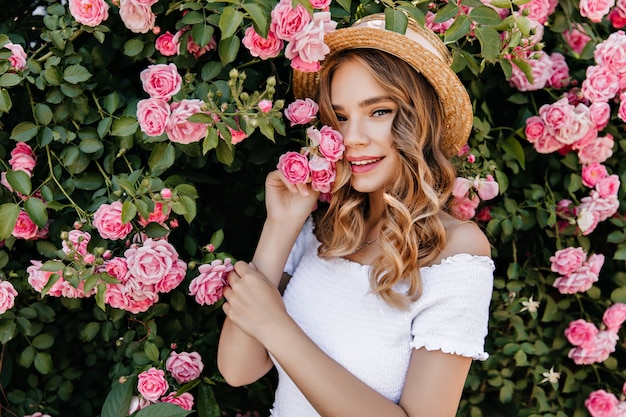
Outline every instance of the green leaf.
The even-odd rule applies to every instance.
[[[197,402],[198,416],[201,417],[218,417],[221,415],[219,406],[217,402],[213,390],[207,383],[203,383],[199,386]]]
[[[534,78],[532,72],[532,68],[529,63],[522,59],[517,58],[513,58],[511,61],[522,71],[527,78],[530,84],[534,83]],[[505,62],[507,61],[502,61]]]
[[[175,150],[171,143],[157,143],[154,147],[148,161],[148,164],[151,170],[151,173],[156,176],[160,175],[173,165],[175,158]]]
[[[221,61],[224,66],[229,63],[233,62],[235,59],[239,50],[241,40],[235,36],[227,38],[222,38],[219,43],[218,48],[218,53]]]
[[[124,55],[131,57],[134,57],[140,54],[143,50],[144,44],[140,38],[133,38],[129,40],[124,44]]]
[[[65,266],[62,261],[58,261],[50,260],[48,261],[47,261],[41,266],[39,270],[41,271],[50,272],[57,272],[63,270]]]
[[[113,384],[112,388],[105,399],[101,413],[101,417],[127,417],[130,404],[137,381],[137,376],[133,376],[126,379],[124,383],[120,383],[117,379]]]
[[[525,169],[525,157],[523,148],[519,141],[513,137],[510,137],[502,141],[501,146],[504,151],[512,156],[519,162],[521,166]]]
[[[459,10],[457,6],[453,3],[448,3],[437,11],[434,21],[437,23],[442,23],[457,16]]]
[[[180,200],[184,206],[185,208],[185,213],[183,213],[184,218],[185,218],[188,223],[191,223],[195,217],[197,213],[197,210],[196,205],[194,200],[189,197],[185,196],[180,196]]]
[[[96,153],[102,151],[104,147],[103,143],[99,140],[92,138],[87,138],[82,140],[79,146],[80,151],[87,154],[91,154]]]
[[[15,336],[17,327],[15,322],[13,320],[9,320],[3,319],[5,320],[0,321],[0,343],[4,345],[11,340]]]
[[[31,179],[27,173],[23,171],[14,171],[10,170],[6,172],[6,179],[13,189],[13,190],[25,195],[29,195],[31,193],[32,189]]]
[[[59,68],[53,65],[51,65],[46,67],[43,74],[45,79],[50,85],[55,86],[60,85],[63,81],[63,75],[59,69]]]
[[[222,229],[219,229],[211,236],[210,243],[211,244],[215,247],[215,249],[219,248],[223,242],[224,238],[224,233]]]
[[[203,141],[202,148],[202,152],[204,156],[208,151],[217,148],[219,139],[218,136],[218,130],[214,127],[209,127],[207,135]]]
[[[96,190],[100,188],[104,183],[104,179],[100,173],[92,172],[84,172],[74,178],[74,184],[77,189],[84,190]]]
[[[204,22],[204,18],[203,14],[196,11],[192,11],[185,14],[182,19],[182,23],[186,25],[192,25],[202,23]]]
[[[15,140],[19,142],[26,142],[32,138],[36,135],[38,130],[38,126],[33,123],[28,121],[24,121],[15,126],[11,134],[10,138]]]
[[[106,96],[103,101],[103,106],[106,111],[111,114],[115,112],[118,109],[120,101],[119,96],[117,92],[113,92]]]
[[[129,136],[134,134],[139,126],[137,121],[134,117],[124,116],[114,121],[111,130],[111,135],[116,136]]]
[[[274,142],[274,130],[272,126],[266,119],[262,118],[257,118],[259,128],[262,134],[266,137],[273,142]]]
[[[151,222],[144,229],[145,233],[151,238],[159,238],[167,235],[170,231],[170,230],[162,226],[157,223]]]
[[[220,140],[216,149],[217,159],[222,163],[230,167],[234,160],[235,150],[234,146],[227,143],[223,140]]]
[[[37,349],[45,350],[46,349],[50,348],[54,343],[54,338],[51,334],[47,333],[42,333],[38,335],[32,340],[32,345]]]
[[[63,74],[63,79],[67,82],[73,84],[77,84],[81,82],[84,82],[90,79],[92,75],[86,68],[78,64],[68,66],[65,70]]]
[[[482,5],[484,6],[479,6],[472,9],[469,14],[470,19],[479,25],[493,26],[499,25],[502,21],[502,20],[498,12],[491,7]]]
[[[148,358],[149,359],[154,362],[157,362],[159,359],[159,350],[157,346],[153,343],[148,341],[146,341],[144,345],[144,352]]]
[[[19,84],[21,80],[20,76],[14,73],[5,73],[0,76],[0,87],[11,87]]]
[[[0,88],[0,114],[8,112],[11,109],[12,105],[12,101],[8,91],[6,89],[2,88],[1,90]]]
[[[191,31],[191,35],[193,39],[196,43],[202,47],[208,44],[211,40],[213,36],[214,31],[214,27],[210,25],[203,23],[200,23],[193,25]]]
[[[139,411],[134,417],[184,417],[192,413],[192,411],[186,411],[181,407],[177,405],[169,403],[157,403],[149,406]]]
[[[454,42],[463,37],[470,31],[471,26],[471,22],[467,16],[463,14],[457,17],[456,17],[453,23],[450,27],[445,33],[444,38],[444,43],[450,43]]]
[[[41,228],[45,227],[48,220],[48,216],[45,203],[41,199],[32,197],[25,201],[24,207],[29,217],[35,224]]]
[[[249,14],[253,22],[254,28],[257,33],[264,38],[267,38],[269,26],[268,23],[268,13],[266,9],[257,4],[253,3],[244,3],[242,6],[245,11]]]
[[[408,18],[406,14],[400,10],[395,10],[391,8],[386,8],[384,14],[385,12],[385,29],[391,31],[402,34],[405,34],[408,26]]]
[[[97,335],[99,333],[101,326],[99,322],[90,322],[82,328],[80,333],[81,337],[81,340],[88,342],[92,341]]]
[[[134,219],[137,213],[137,209],[135,205],[129,200],[125,200],[122,206],[122,221],[124,224],[128,223]]]
[[[34,366],[37,371],[44,375],[51,373],[54,369],[52,358],[50,354],[46,352],[39,352],[35,355],[34,362]]]
[[[37,103],[34,109],[34,113],[36,122],[41,125],[49,125],[52,120],[53,115],[51,109],[45,104],[41,103]]]
[[[477,26],[475,30],[476,35],[481,45],[481,54],[483,58],[489,62],[495,62],[500,52],[500,36],[498,31],[491,27],[487,26]]]
[[[201,72],[201,76],[203,81],[209,81],[218,76],[223,69],[221,62],[217,61],[210,61],[204,65]]]
[[[18,363],[21,367],[28,368],[32,365],[36,352],[35,348],[32,346],[27,346],[20,354],[18,357]]]

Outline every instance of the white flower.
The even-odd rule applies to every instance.
[[[554,371],[554,367],[551,367],[550,371],[543,372],[542,374],[545,378],[540,383],[549,382],[553,384],[557,383],[561,375],[560,371],[559,373]]]
[[[521,312],[525,311],[529,311],[531,313],[537,312],[538,308],[539,308],[540,304],[538,301],[534,301],[532,296],[527,300],[529,301],[523,301],[522,304],[524,306],[521,310]]]

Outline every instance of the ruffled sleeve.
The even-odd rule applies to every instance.
[[[423,293],[415,305],[416,313],[412,325],[412,339],[411,346],[416,349],[424,347],[428,350],[437,350],[469,357],[478,360],[485,360],[489,356],[484,349],[484,343],[488,328],[489,310],[493,287],[494,263],[489,257],[458,254],[443,260],[441,264],[422,268]]]
[[[292,275],[299,264],[314,236],[313,231],[313,220],[310,216],[305,222],[296,240],[288,257],[284,270],[285,273]]]

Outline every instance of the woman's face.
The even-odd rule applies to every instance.
[[[376,81],[365,66],[357,61],[347,61],[336,67],[331,83],[331,102],[335,113],[339,121],[339,130],[343,136],[346,149],[344,157],[350,164],[352,174],[351,181],[352,187],[359,192],[369,193],[383,191],[392,182],[399,171],[400,157],[393,145],[392,124],[399,107],[391,98],[385,88]]]

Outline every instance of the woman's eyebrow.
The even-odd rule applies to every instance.
[[[368,98],[358,103],[359,107],[366,107],[375,104],[383,102],[392,101],[391,97],[389,96],[377,96],[369,98]],[[340,105],[332,104],[332,108],[335,110],[341,110],[344,108]]]

